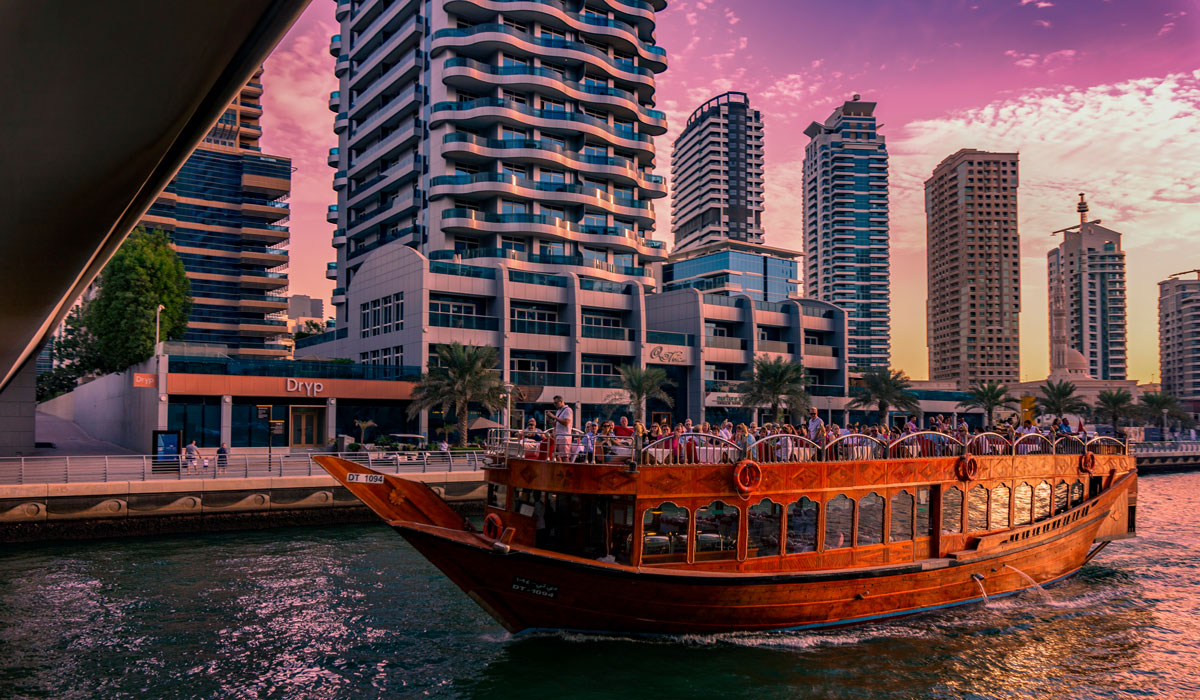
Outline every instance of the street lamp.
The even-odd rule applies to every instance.
[[[1162,409],[1163,421],[1163,430],[1162,441],[1165,442],[1167,441],[1167,421],[1168,417],[1169,409]]]
[[[158,354],[158,348],[160,340],[160,320],[161,312],[165,309],[165,305],[159,304],[156,310],[155,346],[155,354]]]
[[[506,400],[506,406],[504,420],[505,424],[504,427],[506,432],[512,429],[511,426],[511,405],[512,393],[515,389],[515,385],[507,382],[503,384]]]

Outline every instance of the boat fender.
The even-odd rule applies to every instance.
[[[499,515],[495,513],[489,513],[484,520],[483,529],[483,534],[490,539],[499,539],[504,530],[502,521]]]
[[[1096,455],[1092,452],[1087,452],[1082,457],[1079,468],[1080,468],[1081,472],[1090,474],[1095,472],[1096,464]]]
[[[763,473],[761,467],[755,462],[751,460],[742,460],[735,465],[734,478],[735,486],[740,495],[746,496],[750,495],[761,484],[763,477]]]
[[[970,481],[976,479],[979,473],[979,465],[974,456],[967,455],[959,458],[957,466],[957,475],[960,481]]]

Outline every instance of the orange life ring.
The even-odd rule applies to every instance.
[[[759,464],[751,460],[742,460],[735,465],[734,478],[735,486],[738,492],[743,495],[749,495],[761,484],[763,477],[763,473]]]
[[[1096,467],[1096,455],[1092,452],[1087,452],[1082,457],[1079,468],[1084,473],[1092,474]]]
[[[499,515],[495,513],[489,513],[485,518],[483,526],[483,532],[486,537],[493,539],[498,539],[503,532],[503,523]]]
[[[979,465],[976,459],[972,456],[967,455],[959,458],[957,466],[957,475],[960,481],[970,481],[976,479],[979,473]]]

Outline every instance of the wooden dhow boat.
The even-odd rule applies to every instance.
[[[1089,441],[1028,435],[1013,443],[998,434],[983,433],[965,444],[939,433],[917,433],[888,444],[863,435],[845,435],[822,447],[797,436],[779,435],[742,447],[716,437],[691,433],[642,446],[627,438],[606,438],[587,456],[575,457],[566,441],[495,430],[488,440],[487,505],[482,529],[472,525],[423,484],[331,456],[314,457],[322,467],[374,511],[510,632],[545,629],[638,634],[679,634],[816,628],[861,623],[977,602],[1060,581],[1076,573],[1111,540],[1134,536],[1136,505],[1136,468],[1125,444],[1107,437]]]

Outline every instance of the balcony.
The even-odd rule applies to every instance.
[[[789,354],[793,354],[793,344],[781,341],[763,340],[757,341],[757,349],[762,352],[784,353]]]
[[[331,112],[339,112],[340,98],[340,91],[332,91],[329,97],[328,106]]]
[[[705,391],[708,393],[738,393],[740,383],[735,381],[721,380],[705,380]]]
[[[575,386],[575,378],[573,373],[545,372],[510,371],[510,382],[519,386],[544,386],[571,387]]]
[[[695,335],[673,332],[648,330],[646,333],[646,343],[660,345],[674,345],[678,346],[695,347]]]
[[[327,211],[327,221],[330,223],[337,223],[338,219],[338,205],[329,205]]]
[[[327,279],[336,280],[337,276],[338,268],[337,261],[327,263],[325,275]]]
[[[347,240],[344,229],[338,228],[333,233],[331,244],[334,248],[345,246],[347,242]]]
[[[566,336],[570,335],[570,328],[568,324],[556,322],[528,320],[524,319],[510,319],[510,332],[538,335],[561,336]]]
[[[835,357],[839,357],[838,348],[831,346],[809,343],[803,345],[803,355],[809,355]]]
[[[442,274],[479,279],[496,279],[495,269],[454,263],[441,261],[430,261],[429,268],[431,273]],[[354,254],[360,254],[364,251],[358,250]]]
[[[444,313],[428,313],[428,325],[435,327],[492,331],[497,331],[499,327],[499,321],[497,317]]]
[[[335,64],[335,75],[340,77],[348,71],[351,64],[349,55],[343,54],[337,57]]]
[[[335,13],[335,20],[340,22],[351,12],[351,0],[337,0],[337,3]]]
[[[347,170],[339,170],[335,172],[333,180],[333,189],[336,191],[340,191],[346,188],[348,183],[347,174]]]
[[[737,350],[746,350],[745,339],[725,336],[705,335],[705,346],[710,347]]]
[[[338,287],[333,290],[331,298],[331,303],[334,305],[342,305],[346,303],[345,288]]]
[[[581,336],[585,338],[591,338],[607,340],[628,341],[633,341],[637,338],[635,330],[627,328],[610,327],[589,325],[584,325],[581,329]]]
[[[349,117],[347,112],[340,112],[335,116],[334,129],[335,134],[340,134],[346,130],[349,126]]]
[[[339,148],[335,147],[329,149],[327,160],[327,164],[331,167],[337,167],[339,162],[340,154]]]
[[[621,386],[621,379],[619,375],[595,375],[583,374],[581,377],[581,386],[585,388],[601,388],[616,389]]]
[[[329,53],[336,58],[341,53],[342,43],[342,38],[340,34],[338,34],[331,37],[329,48]]]

